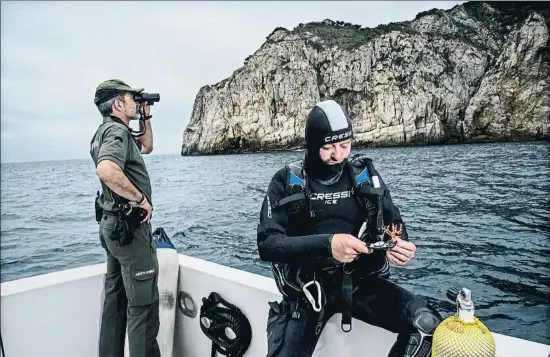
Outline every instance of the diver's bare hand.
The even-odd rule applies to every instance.
[[[332,256],[337,260],[343,263],[349,263],[353,261],[360,253],[368,254],[373,253],[371,249],[367,248],[365,243],[357,238],[349,234],[335,234],[331,241],[331,248]]]
[[[416,246],[411,242],[406,241],[401,239],[397,239],[397,243],[395,247],[387,251],[386,255],[389,261],[394,263],[398,265],[405,265],[409,263],[414,256],[414,252],[416,251]]]

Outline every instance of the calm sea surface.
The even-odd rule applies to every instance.
[[[538,142],[356,150],[368,153],[387,184],[408,225],[409,234],[418,248],[415,259],[409,266],[393,269],[393,277],[399,284],[429,299],[447,316],[453,311],[453,305],[444,298],[449,284],[465,286],[472,290],[477,316],[493,331],[550,345],[550,208],[548,196],[550,189],[549,143]],[[145,157],[152,180],[154,205],[153,228],[164,227],[181,253],[262,275],[271,276],[268,264],[259,260],[256,244],[256,229],[261,203],[272,175],[283,165],[302,156],[301,152],[196,157],[160,156]],[[98,226],[94,219],[93,200],[99,185],[91,159],[84,160],[6,164],[1,165],[1,282],[60,270],[104,262],[105,256],[98,239]]]

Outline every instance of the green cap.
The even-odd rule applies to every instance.
[[[111,79],[103,82],[96,88],[94,103],[97,105],[108,100],[113,98],[123,92],[138,93],[142,92],[145,88],[133,88],[121,80],[117,79]]]

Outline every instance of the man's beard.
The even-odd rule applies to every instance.
[[[130,120],[138,120],[140,117],[139,112],[138,114],[137,108],[132,109],[127,107],[125,111],[125,113],[129,119]]]

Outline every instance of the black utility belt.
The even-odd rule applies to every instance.
[[[95,209],[96,219],[100,224],[103,215],[110,215],[116,217],[116,220],[112,231],[109,237],[105,237],[117,242],[121,246],[131,244],[134,238],[134,230],[141,225],[141,223],[147,215],[147,211],[139,207],[133,206],[127,203],[118,203],[118,211],[108,211],[104,210],[99,203],[99,193],[96,199]]]
[[[117,242],[121,246],[123,246],[132,243],[134,236],[134,232],[135,228],[139,227],[143,219],[148,214],[145,210],[139,207],[134,207],[128,204],[123,205],[122,209],[115,214],[116,220],[114,228],[109,238]]]

